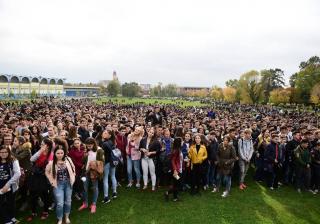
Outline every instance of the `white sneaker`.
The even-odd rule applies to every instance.
[[[220,195],[224,198],[228,196],[229,192],[228,191],[224,191],[222,195]]]
[[[152,191],[155,191],[155,186],[152,186]]]
[[[318,192],[317,188],[315,191],[314,189],[314,193],[317,194]]]
[[[71,224],[71,222],[69,218],[67,216],[65,219],[65,223],[67,224]]]
[[[274,190],[274,188],[272,187],[270,187],[270,190]]]
[[[139,189],[141,185],[138,183],[136,184],[136,188],[138,188]]]
[[[218,189],[217,188],[213,188],[212,193],[214,193],[218,192]]]
[[[132,185],[134,184],[130,183],[126,186],[129,188],[133,186]]]

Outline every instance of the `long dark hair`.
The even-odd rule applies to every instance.
[[[106,129],[107,130],[102,131],[104,132],[107,131],[109,133],[110,137],[110,138],[106,140],[110,140],[114,145],[115,143],[115,135],[113,130]],[[105,140],[104,138],[103,140]]]
[[[62,159],[64,162],[66,158],[68,153],[68,145],[67,141],[59,137],[56,137],[54,140],[55,146],[53,159],[52,168],[53,177],[54,179],[56,175],[56,171],[55,166],[57,163],[57,159],[55,153],[59,150],[63,150],[64,154],[64,155]]]
[[[181,151],[182,143],[182,138],[178,137],[176,139],[175,137],[172,145],[172,152],[179,151],[179,152]]]
[[[7,150],[8,154],[8,157],[6,158],[6,162],[9,163],[13,162],[15,159],[11,152],[10,148],[4,145],[3,144],[0,148],[0,151],[4,149]]]
[[[94,138],[90,137],[88,137],[85,142],[85,144],[88,144],[93,145],[92,151],[95,152],[96,152],[98,147],[97,144],[96,140]]]

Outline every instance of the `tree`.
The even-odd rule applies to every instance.
[[[102,95],[102,96],[107,95],[107,88],[105,86],[101,85],[99,89],[99,94]]]
[[[244,103],[254,103],[254,104],[258,103],[261,98],[262,89],[261,87],[260,80],[260,76],[258,72],[254,70],[248,72],[241,75],[239,82],[239,86],[241,94],[241,102]]]
[[[235,79],[231,79],[227,81],[225,82],[227,83],[225,83],[227,87],[231,87],[237,89],[239,86],[239,80]]]
[[[170,97],[174,97],[178,95],[177,92],[177,85],[173,84],[169,84],[165,86],[164,86],[162,90],[163,93],[161,94],[164,96]]]
[[[291,93],[290,89],[286,89],[278,88],[280,89],[275,89],[270,92],[270,96],[269,101],[271,103],[277,104],[276,105],[281,103],[285,104],[290,102]]]
[[[160,84],[158,84],[158,85],[152,88],[151,87],[150,94],[152,96],[160,97],[162,94],[162,88]]]
[[[223,100],[223,94],[222,89],[217,86],[213,86],[211,90],[210,91],[210,96],[215,100]]]
[[[121,87],[119,81],[115,80],[111,80],[113,81],[110,81],[107,87],[107,91],[109,95],[113,97],[117,96],[120,92]]]
[[[290,78],[292,79],[291,84],[294,84],[294,86],[297,90],[297,93],[299,93],[299,97],[302,101],[304,103],[308,103],[310,99],[310,94],[313,88],[316,84],[320,82],[320,58],[316,56],[312,56],[307,62],[301,62],[299,68],[300,66],[300,71]]]
[[[141,91],[142,91],[140,86],[136,82],[133,82],[129,83],[124,83],[121,88],[122,91],[122,95],[128,97],[136,97],[140,95]]]
[[[226,88],[222,89],[223,95],[225,101],[231,103],[236,102],[237,99],[236,98],[237,90],[235,88],[231,87],[224,87]]]
[[[32,89],[31,94],[30,92],[30,97],[31,99],[35,99],[39,96],[38,95],[35,89]]]
[[[320,102],[320,83],[316,84],[312,89],[310,95],[310,102],[314,104],[319,104]]]
[[[284,73],[281,69],[275,68],[277,69],[262,70],[261,73],[261,87],[264,94],[264,101],[266,104],[269,100],[270,92],[275,89],[281,88],[285,85],[284,78]]]

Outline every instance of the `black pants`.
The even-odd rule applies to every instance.
[[[48,190],[38,191],[30,191],[31,199],[31,207],[32,213],[37,213],[38,200],[39,196],[44,204],[43,208],[43,212],[48,212],[50,196],[49,189]]]
[[[174,199],[177,199],[178,198],[178,194],[181,184],[181,174],[179,174],[180,178],[179,180],[178,180],[172,176],[171,178],[171,182],[172,186],[171,184],[170,188],[168,192],[170,195],[172,192]]]
[[[10,191],[2,195],[0,195],[0,219],[1,223],[6,223],[11,222],[12,219],[15,218],[15,209],[16,211],[15,202],[15,193],[13,193]]]
[[[266,173],[266,177],[267,187],[271,188],[270,187],[276,188],[280,187],[278,185],[281,173],[281,169],[277,166],[279,165],[274,165],[273,170],[271,170],[267,172]]]
[[[197,192],[199,192],[201,179],[202,179],[202,169],[201,164],[193,164],[193,167],[191,171],[191,192],[195,192],[195,187],[197,188]]]
[[[82,179],[81,181],[81,175],[76,175],[75,181],[73,187],[73,193],[75,194],[82,195],[83,190],[84,191]]]
[[[320,190],[320,166],[316,165],[313,165],[312,168],[312,176],[314,188],[316,190]]]
[[[311,168],[307,168],[299,166],[296,166],[296,185],[297,189],[304,189],[308,190],[310,189],[311,173]]]

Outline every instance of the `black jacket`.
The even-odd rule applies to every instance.
[[[78,133],[81,137],[80,138],[83,143],[84,143],[87,138],[90,137],[89,132],[85,129],[80,127],[78,130]]]
[[[160,151],[161,149],[161,145],[159,141],[157,140],[154,141],[149,143],[148,149],[146,146],[147,144],[147,137],[143,138],[140,142],[139,149],[143,148],[149,150],[149,152],[154,152],[155,150],[156,154],[154,155],[152,155],[148,158],[155,158]],[[142,151],[141,154],[142,152],[142,157],[144,157],[144,153]]]
[[[104,152],[105,159],[105,163],[111,162],[111,154],[113,149],[115,149],[115,145],[113,144],[111,140],[109,140],[102,143],[102,148]]]
[[[210,142],[210,143],[207,149],[208,157],[207,156],[208,161],[210,161],[212,163],[216,161],[217,161],[218,146],[219,146],[218,142],[217,141],[214,141]]]

